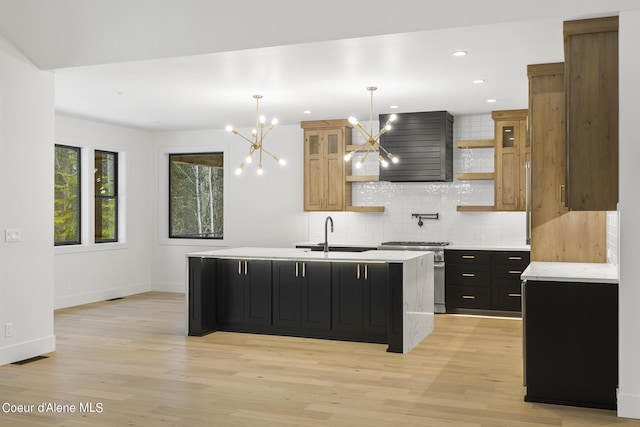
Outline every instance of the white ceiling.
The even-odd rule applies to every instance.
[[[377,85],[374,114],[391,112],[390,105],[399,105],[398,112],[447,110],[456,115],[527,107],[526,64],[563,61],[562,20],[617,14],[619,10],[640,8],[639,0],[539,0],[535,2],[506,0],[456,0],[442,1],[398,0],[388,3],[357,0],[327,0],[312,3],[295,0],[238,0],[224,4],[211,0],[0,0],[0,32],[39,67],[55,73],[57,112],[150,130],[174,130],[220,128],[230,123],[239,128],[252,126],[256,116],[253,94],[262,94],[261,112],[286,124],[297,124],[302,120],[344,118],[354,115],[365,121],[369,115],[369,94],[364,88]],[[467,50],[468,55],[457,59],[450,54],[456,50]],[[487,81],[480,85],[471,82],[479,77]],[[487,98],[498,100],[488,105]]]

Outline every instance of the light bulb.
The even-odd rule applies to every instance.
[[[386,124],[386,126],[384,127],[386,131],[388,131],[392,129],[392,126],[390,124]]]
[[[286,161],[286,160],[282,158],[281,157],[278,161],[281,166],[285,166],[287,162]]]
[[[392,157],[392,161],[395,165],[396,164],[399,162],[399,159],[396,157]]]
[[[391,122],[395,121],[397,119],[397,115],[396,114],[392,114],[389,118],[388,121]]]
[[[233,127],[231,125],[227,125],[225,129],[229,132],[232,132],[233,131]]]
[[[236,176],[237,175],[241,175],[242,171],[242,168],[238,167],[235,171]]]
[[[251,136],[256,136],[257,134],[257,130],[255,129],[253,129],[251,133],[253,135]]]
[[[350,161],[352,157],[352,153],[349,153],[345,155],[344,158],[345,161]]]
[[[358,170],[359,169],[362,167],[362,161],[358,161],[359,162],[356,162],[355,166]]]
[[[251,156],[247,156],[245,159],[245,163],[250,163],[252,162],[252,158]]]
[[[261,163],[258,167],[257,172],[258,175],[263,175],[263,171]]]
[[[274,126],[278,124],[278,120],[277,118],[273,118],[271,122],[271,125]]]
[[[378,159],[382,166],[383,167],[385,168],[388,167],[388,162],[381,156],[379,156]]]
[[[349,117],[348,120],[350,123],[354,125],[358,123],[358,120],[354,117]]]
[[[259,122],[262,124],[264,124],[266,119],[264,115],[263,115],[259,117]]]

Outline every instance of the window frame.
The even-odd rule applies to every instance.
[[[224,241],[225,210],[227,193],[226,188],[227,179],[226,156],[225,150],[219,149],[208,151],[175,151],[167,152],[167,164],[166,162],[167,182],[166,196],[167,204],[167,238],[171,241],[175,239],[182,240],[205,241]],[[180,156],[201,156],[204,155],[217,155],[222,157],[222,186],[223,190],[222,201],[222,221],[223,225],[222,230],[222,237],[213,236],[174,235],[172,228],[172,208],[171,197],[172,181],[171,176],[172,158]]]
[[[119,194],[119,153],[115,151],[96,149],[93,150],[94,168],[94,175],[93,179],[94,185],[94,222],[93,226],[94,230],[94,244],[115,243],[119,242],[120,205]],[[112,155],[113,159],[114,167],[113,171],[114,187],[111,195],[103,195],[95,190],[97,166],[95,159],[98,154],[107,155]],[[114,211],[114,238],[97,238],[97,230],[98,223],[95,219],[98,213],[97,203],[106,200],[114,200],[115,204]]]
[[[64,144],[56,144],[54,146],[54,154],[56,149],[60,148],[72,150],[76,153],[77,161],[77,175],[76,173],[77,181],[77,240],[61,241],[56,241],[55,231],[54,234],[54,247],[60,247],[80,245],[82,244],[83,237],[82,228],[84,224],[82,220],[83,196],[83,191],[82,178],[83,170],[82,166],[83,160],[83,151],[81,147]],[[58,173],[55,167],[55,154],[54,157],[54,174]],[[54,222],[55,220],[55,214],[56,210],[54,204]],[[55,198],[55,188],[54,190],[54,200]],[[55,177],[54,179],[54,186],[55,184]]]

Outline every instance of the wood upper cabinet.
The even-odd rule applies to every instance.
[[[529,91],[529,114],[530,138],[532,147],[531,188],[531,261],[568,262],[606,262],[606,212],[591,211],[583,212],[570,212],[565,205],[565,90],[564,63],[528,65]]]
[[[324,121],[302,121],[301,126],[304,130],[304,211],[344,211],[346,206],[345,177],[346,164],[344,160],[345,146],[351,144],[352,125],[346,120],[328,120]]]
[[[531,161],[531,149],[530,142],[527,136],[527,109],[522,110],[513,110],[493,111],[492,115],[495,125],[495,202],[496,210],[503,211],[524,211],[526,207],[525,163]]]
[[[601,18],[564,22],[565,74],[567,132],[567,205],[572,210],[594,211],[601,210],[616,210],[618,199],[618,17]]]

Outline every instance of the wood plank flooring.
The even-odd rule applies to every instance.
[[[0,413],[0,426],[386,426],[532,427],[537,426],[640,426],[640,420],[617,419],[615,411],[598,410],[523,402],[521,332],[521,320],[510,319],[437,315],[435,331],[408,355],[389,354],[384,345],[233,333],[215,333],[201,338],[184,336],[184,300],[181,294],[151,292],[113,301],[103,302],[55,311],[57,350],[46,359],[23,365],[0,366],[0,404],[34,405],[34,413]],[[39,403],[53,403],[76,406],[76,412],[38,413]],[[102,412],[86,412],[89,402],[95,411],[102,405]]]

